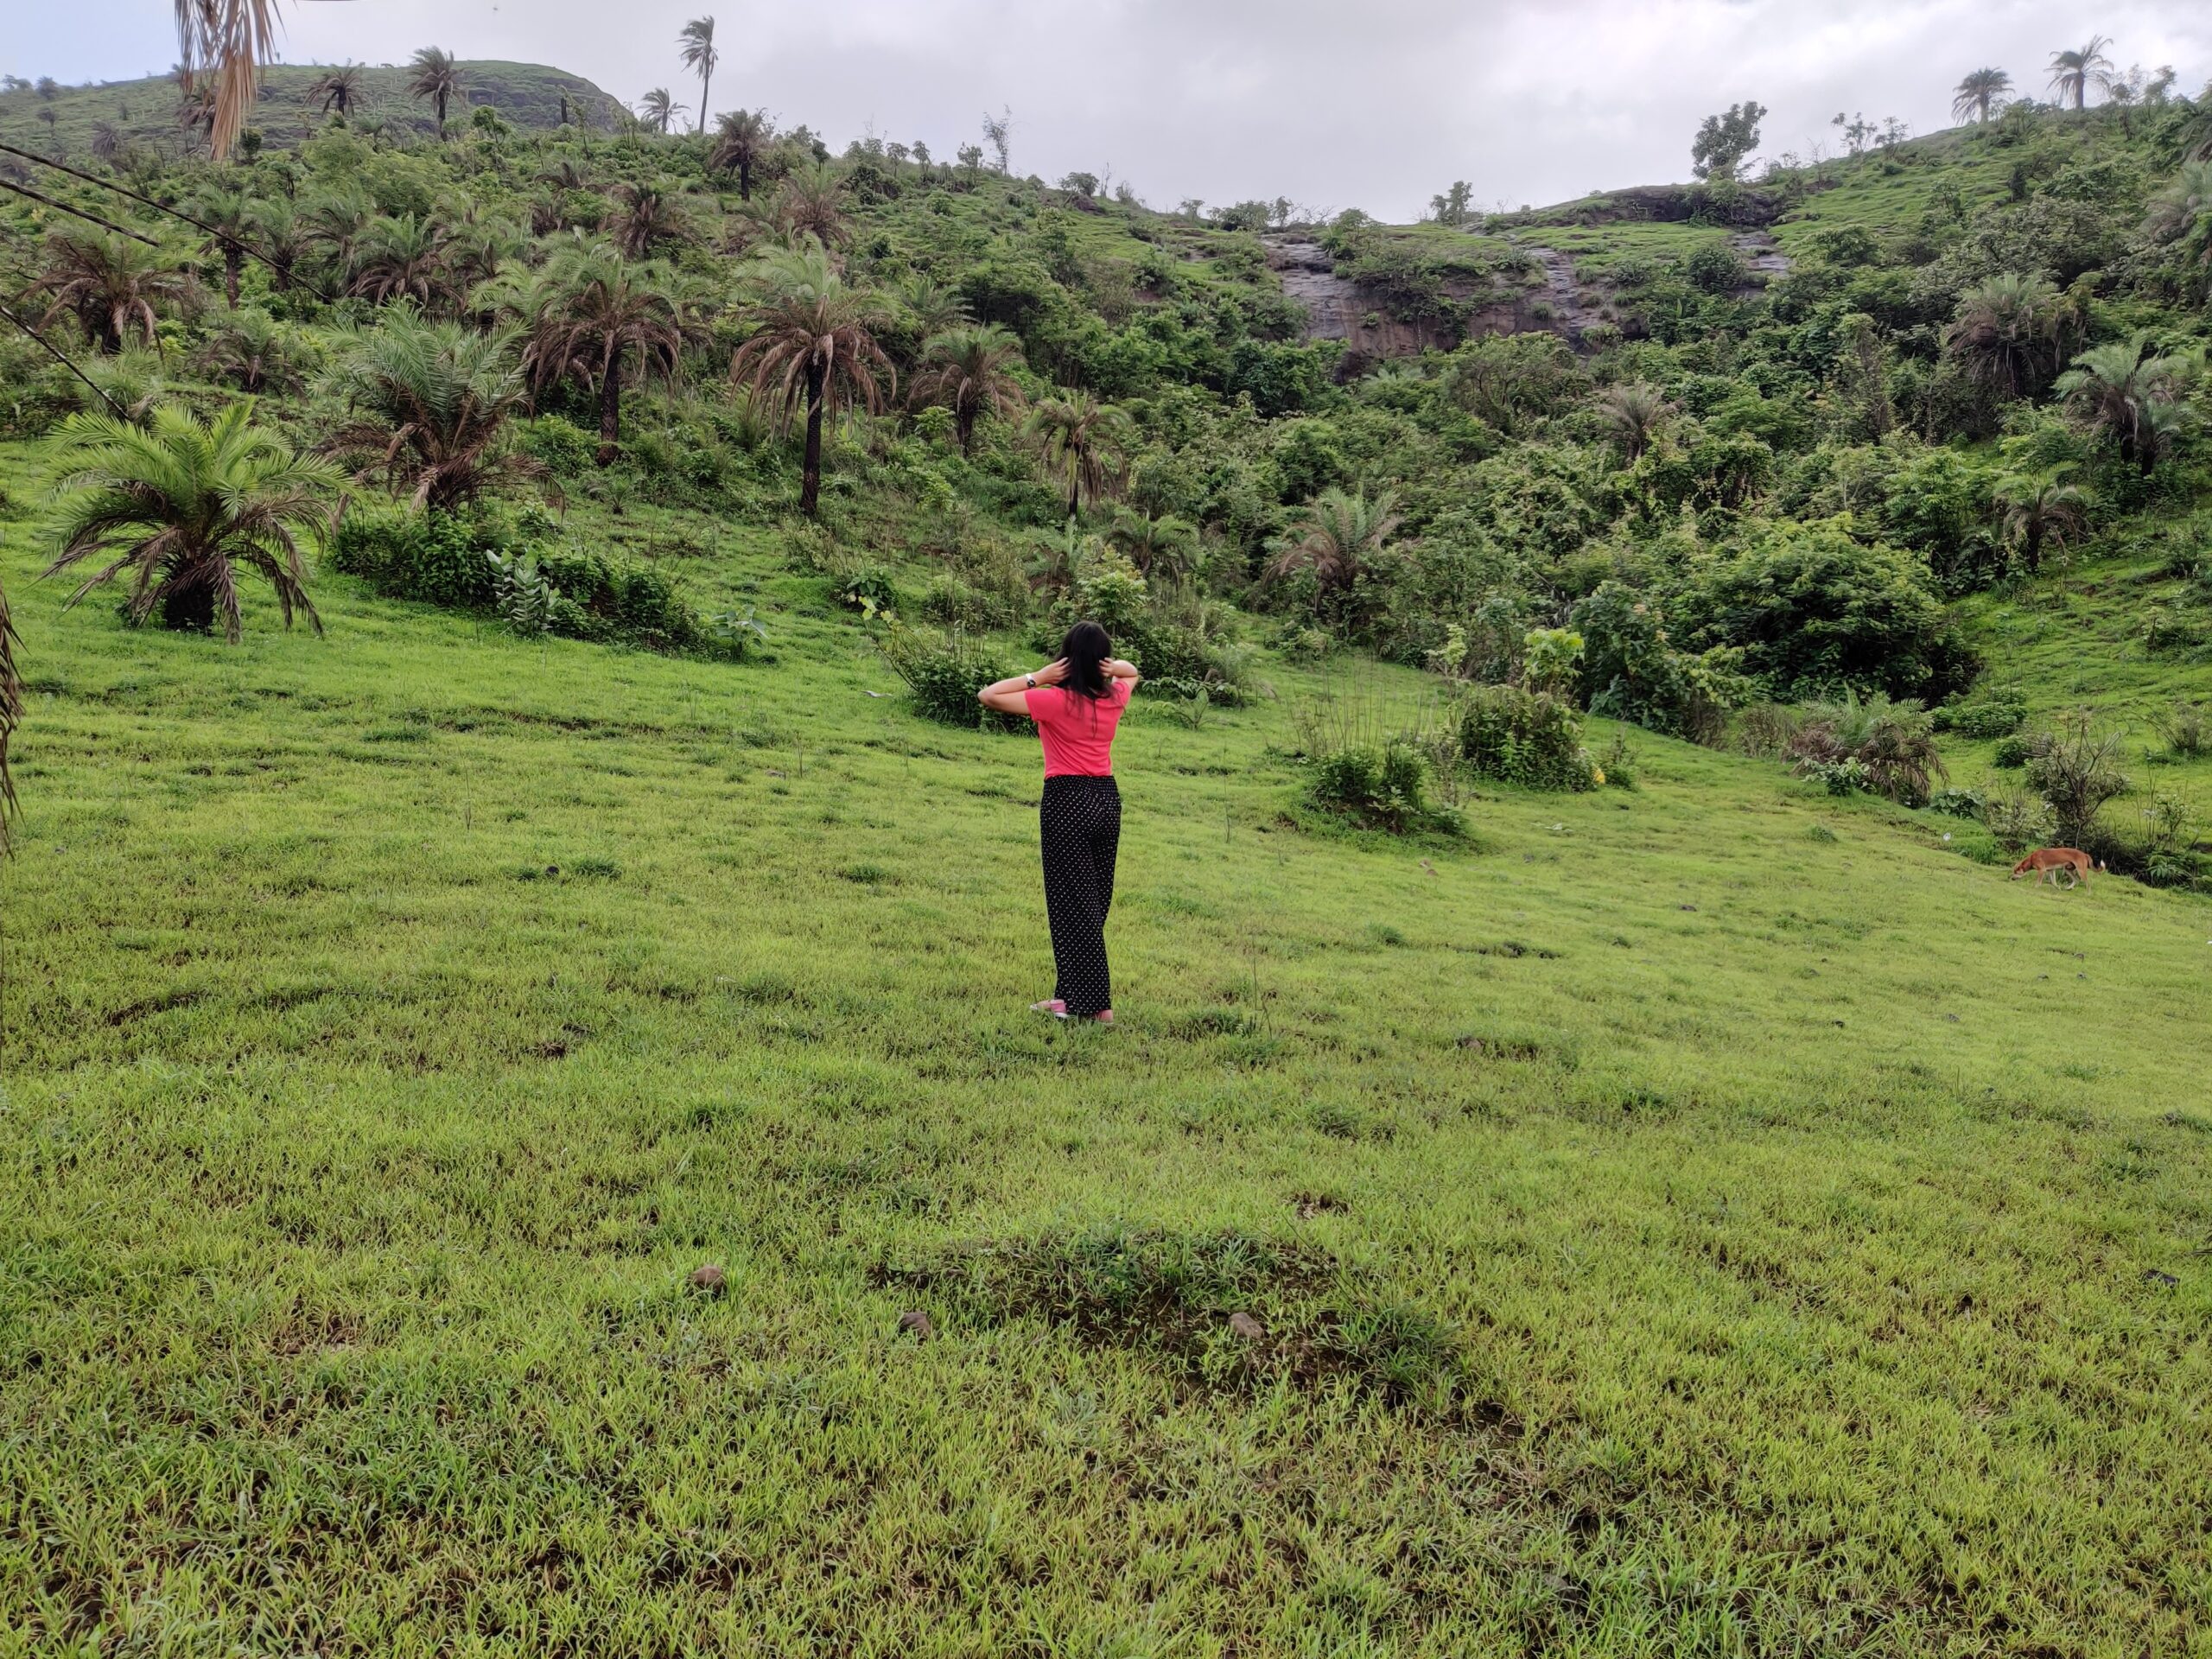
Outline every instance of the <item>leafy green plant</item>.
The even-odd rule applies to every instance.
[[[2212,707],[2183,698],[2152,718],[2152,725],[2164,741],[2170,753],[2176,758],[2196,759],[2212,752]]]
[[[510,630],[525,639],[541,639],[550,628],[559,593],[530,556],[495,551],[484,556],[492,568],[494,607]]]
[[[1917,705],[1897,702],[1877,692],[1863,700],[1851,693],[1840,702],[1814,705],[1788,745],[1800,774],[1821,781],[1836,794],[1863,788],[1907,805],[1923,805],[1929,798],[1932,779],[1948,775],[1934,741],[1931,716]]]
[[[983,709],[977,698],[983,687],[1007,676],[1001,662],[956,632],[936,638],[893,619],[880,636],[879,646],[887,663],[908,688],[916,713],[943,723],[972,729],[990,727],[1011,729],[1012,722]]]
[[[1324,751],[1310,759],[1307,798],[1315,806],[1365,827],[1402,835],[1417,830],[1446,827],[1450,819],[1430,803],[1428,767],[1416,743],[1408,737],[1394,737],[1378,745],[1357,745]]]
[[[2050,842],[2053,823],[2048,805],[2033,792],[2016,785],[1989,795],[1980,815],[1982,823],[2002,849],[2015,853]]]
[[[2121,746],[2118,732],[2101,722],[2093,712],[2083,709],[2063,717],[2027,765],[2027,779],[2050,808],[2059,842],[2069,846],[2086,847],[2102,806],[2127,790],[2128,781],[2117,765]]]
[[[1474,775],[1534,789],[1577,791],[1590,789],[1599,783],[1598,767],[1583,745],[1580,721],[1572,706],[1552,696],[1513,686],[1477,686],[1469,691],[1459,718],[1459,738],[1462,764]]]

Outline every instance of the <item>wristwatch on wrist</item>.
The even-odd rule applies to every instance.
[[[1026,674],[1024,677],[1027,689],[1033,690],[1038,688],[1038,682],[1033,672],[1032,674]]]

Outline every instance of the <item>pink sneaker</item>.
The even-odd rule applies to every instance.
[[[1109,1007],[1091,1017],[1092,1022],[1109,1027],[1115,1025],[1115,1015]]]
[[[1046,1014],[1058,1019],[1067,1019],[1065,1001],[1058,999],[1052,999],[1031,1004],[1031,1011]]]

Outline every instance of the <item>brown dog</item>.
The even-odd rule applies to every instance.
[[[2047,848],[2031,853],[2012,868],[2012,880],[2033,873],[2040,882],[2046,881],[2056,886],[2061,871],[2068,874],[2069,887],[2086,883],[2094,865],[2088,853],[2070,848]]]

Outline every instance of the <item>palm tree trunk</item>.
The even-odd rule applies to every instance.
[[[740,160],[738,170],[741,201],[749,202],[750,197],[752,166],[748,160]]]
[[[817,370],[808,384],[808,421],[803,465],[803,483],[800,509],[805,516],[816,516],[818,502],[823,392]]]
[[[957,436],[963,459],[970,458],[972,436],[976,418],[974,411],[967,410],[957,410],[956,413]]]
[[[711,67],[702,65],[702,102],[699,111],[697,131],[703,135],[709,108],[709,90],[710,86]]]
[[[215,599],[214,584],[207,581],[181,588],[172,588],[163,598],[161,607],[162,627],[171,631],[213,633],[214,626]]]
[[[618,455],[620,445],[620,411],[621,391],[621,358],[618,352],[608,362],[602,382],[600,398],[600,442],[596,456],[597,464],[601,467],[608,466]]]
[[[226,296],[228,308],[234,311],[238,308],[239,287],[243,256],[233,244],[226,242],[224,251]]]

